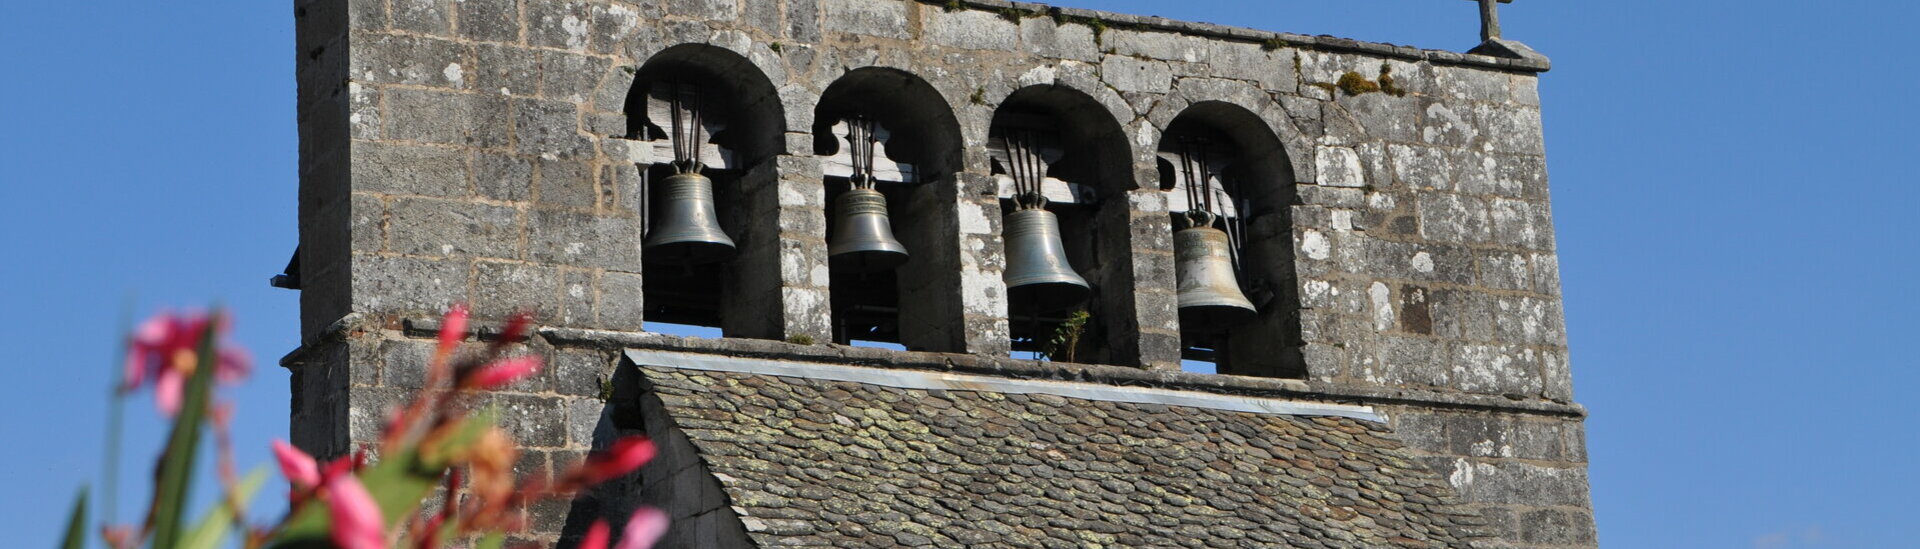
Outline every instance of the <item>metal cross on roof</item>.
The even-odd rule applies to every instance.
[[[1512,3],[1514,0],[1469,0],[1476,1],[1480,4],[1481,19],[1482,23],[1481,37],[1483,42],[1501,38],[1501,31],[1498,16],[1497,3]]]

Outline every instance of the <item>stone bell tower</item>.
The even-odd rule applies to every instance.
[[[524,450],[523,474],[554,471],[620,434],[644,433],[662,444],[662,457],[629,480],[564,505],[533,509],[527,540],[565,546],[594,518],[654,504],[675,517],[667,547],[872,546],[1595,547],[1581,408],[1572,398],[1536,85],[1548,60],[1499,34],[1491,0],[1484,43],[1463,53],[994,0],[296,0],[301,234],[292,281],[301,291],[303,345],[282,361],[293,373],[292,438],[310,452],[336,455],[374,440],[383,412],[419,389],[440,311],[468,302],[482,326],[525,308],[542,324],[530,346],[551,368],[489,399]]]

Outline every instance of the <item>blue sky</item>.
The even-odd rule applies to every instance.
[[[1603,543],[1609,546],[1765,549],[1913,547],[1920,531],[1912,509],[1920,487],[1910,390],[1920,384],[1920,370],[1902,343],[1918,328],[1920,249],[1908,235],[1920,228],[1913,162],[1920,156],[1908,25],[1920,11],[1908,2],[1639,0],[1573,2],[1522,0],[1503,9],[1508,34],[1555,59],[1541,87],[1578,401],[1588,406],[1593,495]],[[289,376],[272,363],[297,344],[296,294],[264,285],[285,262],[295,240],[296,147],[291,2],[226,0],[168,2],[0,2],[0,258],[0,332],[9,344],[0,398],[0,464],[10,497],[0,500],[0,526],[29,544],[51,543],[66,501],[79,484],[100,477],[100,441],[118,312],[131,295],[140,310],[221,302],[238,313],[237,337],[261,362],[254,380],[236,392],[242,463],[266,463],[265,440],[285,432]],[[1476,41],[1475,8],[1459,0],[1074,1],[1067,5],[1460,50]],[[122,497],[138,496],[159,428],[145,399],[133,403]]]

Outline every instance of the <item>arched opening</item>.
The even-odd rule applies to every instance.
[[[637,141],[645,185],[643,206],[647,229],[642,247],[645,330],[707,336],[717,330],[728,337],[779,337],[779,333],[755,325],[755,305],[765,305],[767,293],[779,294],[778,280],[768,282],[754,265],[778,261],[775,216],[756,215],[760,192],[741,180],[783,149],[784,118],[774,86],[748,59],[723,48],[702,44],[683,44],[661,51],[640,67],[626,101],[627,138]],[[684,185],[675,175],[695,172],[711,181],[709,198]],[[661,246],[664,235],[688,235],[675,237],[693,244]]]
[[[1128,340],[1134,327],[1129,205],[1124,195],[1132,179],[1132,165],[1125,133],[1109,111],[1087,94],[1066,86],[1042,85],[1015,90],[996,110],[989,135],[994,175],[1000,181],[1006,251],[1011,346],[1016,357],[1044,356],[1052,361],[1138,365],[1138,343]],[[1055,231],[1059,235],[1057,249],[1046,242]],[[1077,274],[1080,282],[1061,282]],[[1037,216],[1024,213],[1035,210],[1047,212]]]
[[[1241,375],[1298,378],[1304,376],[1291,232],[1290,206],[1295,202],[1293,171],[1281,141],[1264,121],[1243,107],[1223,102],[1200,102],[1189,107],[1168,124],[1157,150],[1163,191],[1167,191],[1175,238],[1181,301],[1181,349],[1183,369]],[[1194,227],[1211,228],[1225,234],[1225,239],[1207,241],[1199,231],[1181,236],[1180,231]],[[1252,310],[1241,313],[1237,305],[1222,306],[1240,296]]]
[[[863,68],[848,72],[826,89],[816,110],[813,132],[816,154],[824,157],[827,235],[834,253],[830,260],[833,339],[842,344],[899,346],[914,350],[958,352],[966,350],[959,277],[959,246],[955,205],[962,141],[958,123],[945,99],[931,84],[908,72],[885,68]],[[884,220],[858,219],[861,203],[844,200],[855,187],[880,192],[886,207]],[[881,252],[860,251],[875,248],[889,233],[905,251],[904,263],[874,262],[861,259]]]

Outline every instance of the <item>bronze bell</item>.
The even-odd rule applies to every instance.
[[[1087,281],[1074,271],[1067,258],[1057,216],[1044,208],[1017,209],[1005,217],[1006,270],[1002,273],[1014,307],[1032,307],[1034,312],[1056,311],[1080,302],[1090,294],[1091,288]]]
[[[831,269],[838,272],[865,273],[891,270],[906,262],[909,257],[906,247],[895,238],[891,230],[885,195],[876,190],[856,187],[840,195],[837,201],[837,219],[834,238],[829,245],[829,264]]]
[[[672,265],[696,265],[724,261],[733,257],[736,251],[735,244],[718,224],[715,209],[712,180],[698,173],[679,173],[664,178],[660,183],[660,203],[656,209],[657,215],[643,246],[646,259]]]
[[[1244,295],[1236,279],[1231,256],[1231,245],[1227,234],[1219,229],[1208,226],[1198,226],[1176,231],[1174,237],[1179,312],[1183,324],[1200,327],[1225,327],[1247,320],[1256,313],[1256,308]]]

